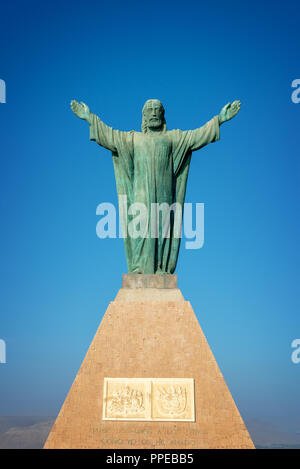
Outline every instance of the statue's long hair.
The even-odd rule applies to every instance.
[[[145,116],[144,112],[145,108],[148,103],[153,101],[157,101],[160,103],[163,113],[163,117],[162,121],[163,125],[162,131],[165,132],[167,131],[167,127],[165,117],[165,110],[162,104],[159,100],[155,99],[150,99],[146,101],[143,107],[143,115],[141,129],[143,133],[147,133],[148,129],[148,127]]]

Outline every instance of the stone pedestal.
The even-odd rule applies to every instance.
[[[173,275],[128,275],[123,276],[123,286],[108,308],[48,438],[44,448],[93,448],[130,449],[134,448],[171,449],[216,448],[254,448],[253,444],[189,302],[185,301],[177,285],[177,277]]]

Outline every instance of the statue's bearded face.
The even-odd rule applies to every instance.
[[[147,127],[152,130],[158,130],[162,127],[163,123],[164,115],[164,111],[162,105],[159,101],[154,100],[152,101],[147,102],[144,108],[144,116],[145,118],[147,123]]]

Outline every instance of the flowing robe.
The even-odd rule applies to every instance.
[[[125,249],[129,273],[142,273],[146,274],[163,273],[171,273],[175,271],[179,251],[180,239],[174,228],[174,212],[171,211],[169,237],[164,236],[160,225],[156,237],[151,236],[151,204],[159,204],[166,203],[170,206],[175,203],[179,203],[183,210],[189,166],[192,152],[201,148],[209,143],[219,140],[220,136],[218,115],[198,129],[186,131],[174,130],[157,133],[153,132],[145,133],[132,131],[126,132],[115,130],[102,122],[96,115],[91,114],[90,139],[112,152],[119,202],[122,195],[127,197],[127,211],[132,203],[143,203],[147,207],[149,216],[146,236],[134,238],[127,233],[127,226],[124,235]],[[130,215],[127,220],[130,222]]]

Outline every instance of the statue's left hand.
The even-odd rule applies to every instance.
[[[233,103],[229,103],[223,107],[219,115],[219,120],[220,124],[221,124],[231,119],[236,116],[240,109],[241,103],[239,100],[235,100]]]
[[[88,122],[90,122],[90,115],[91,117],[90,111],[88,106],[83,102],[80,103],[75,100],[72,100],[71,103],[71,108],[75,115],[76,115],[80,118],[87,121]]]

